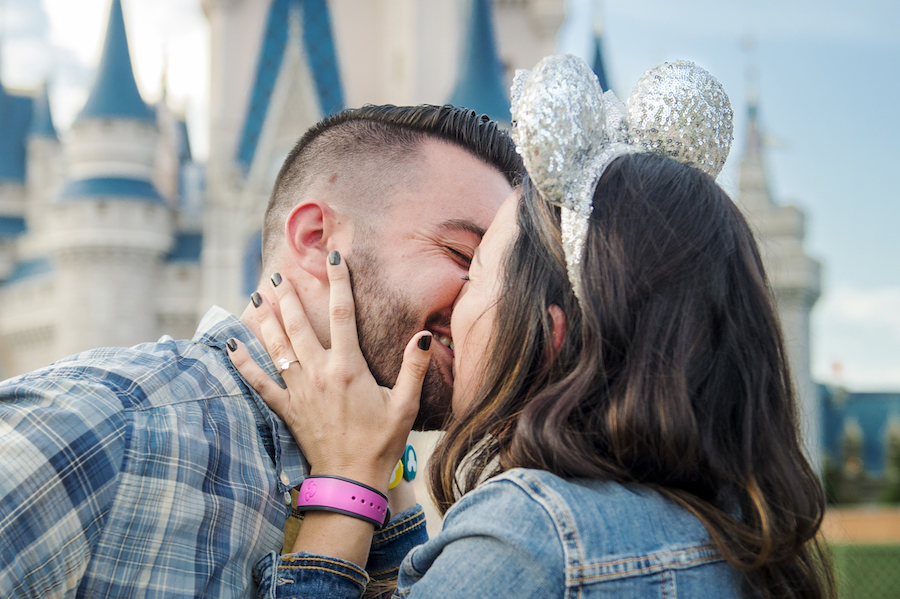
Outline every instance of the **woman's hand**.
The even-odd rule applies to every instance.
[[[407,438],[418,411],[422,384],[429,364],[431,335],[427,330],[416,334],[406,347],[403,361],[394,389],[380,387],[371,374],[359,347],[353,298],[348,268],[337,252],[333,252],[326,267],[330,284],[330,316],[331,350],[322,347],[290,282],[284,279],[274,289],[281,313],[281,323],[270,305],[264,300],[255,311],[265,347],[278,368],[283,358],[291,364],[281,372],[287,388],[283,389],[255,364],[243,346],[230,353],[232,362],[263,399],[286,423],[309,461],[312,474],[343,476],[384,491],[405,448]]]

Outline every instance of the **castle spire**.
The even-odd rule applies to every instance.
[[[759,108],[758,78],[755,70],[751,68],[748,72],[747,77],[748,126],[747,145],[745,151],[745,158],[761,159],[763,142],[759,124],[758,114]]]
[[[609,90],[610,88],[604,62],[602,51],[601,37],[598,34],[595,38],[595,49],[592,66],[592,70],[598,78],[601,88],[604,92]]]
[[[751,208],[772,205],[763,155],[763,140],[759,120],[759,105],[757,75],[755,69],[749,68],[747,76],[748,124],[745,150],[739,166],[739,183],[741,200]]]
[[[593,21],[594,37],[594,54],[592,64],[592,70],[598,78],[601,88],[604,92],[611,89],[609,83],[602,51],[602,29],[601,8],[599,0],[593,7],[594,15]]]
[[[35,97],[30,130],[29,131],[29,136],[34,137],[42,137],[54,139],[59,139],[53,123],[49,101],[48,85],[45,80],[42,91]]]
[[[112,0],[107,26],[105,41],[96,79],[87,101],[75,121],[117,118],[154,122],[155,118],[152,112],[140,95],[134,78],[120,0]]]
[[[488,114],[494,119],[508,122],[510,118],[510,104],[506,94],[503,66],[498,55],[495,39],[492,4],[490,0],[471,0],[471,8],[468,23],[468,29],[464,47],[460,73],[450,103]]]

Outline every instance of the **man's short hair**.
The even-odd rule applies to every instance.
[[[407,107],[367,105],[361,108],[345,110],[326,118],[307,131],[286,158],[277,177],[265,216],[263,232],[263,252],[264,269],[270,269],[270,262],[277,257],[283,239],[285,218],[312,186],[327,178],[329,183],[337,182],[345,191],[339,206],[355,219],[356,230],[376,224],[389,207],[390,190],[415,176],[414,162],[421,156],[421,143],[429,138],[458,146],[486,164],[495,168],[515,187],[525,174],[522,162],[509,135],[487,116],[470,110],[449,105],[440,106],[424,105]]]

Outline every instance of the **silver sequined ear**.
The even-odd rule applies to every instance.
[[[580,297],[579,265],[583,251],[588,219],[591,213],[593,189],[602,167],[600,160],[601,140],[606,140],[606,118],[601,88],[596,77],[584,61],[570,54],[545,57],[531,72],[523,71],[518,72],[511,92],[512,102],[513,138],[534,186],[547,201],[562,207],[563,244],[570,278],[576,293]]]
[[[595,75],[584,61],[570,54],[545,57],[532,71],[517,71],[511,91],[512,135],[532,182],[543,198],[562,208],[561,227],[568,274],[577,298],[584,302],[580,274],[594,190],[605,168],[619,155],[645,151],[658,152],[717,176],[730,152],[733,115],[728,98],[718,81],[697,65],[684,61],[663,64],[646,72],[625,105],[610,91],[603,93]]]
[[[690,166],[700,169],[715,177],[720,173],[729,154],[733,135],[733,112],[727,95],[719,82],[709,73],[692,62],[677,61],[662,64],[647,71],[639,81],[628,100],[626,120],[630,141],[644,150],[661,153]]]

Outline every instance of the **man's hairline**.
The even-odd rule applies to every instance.
[[[317,196],[321,198],[330,208],[338,210],[349,218],[353,229],[352,244],[361,233],[367,237],[382,238],[384,229],[378,226],[390,218],[396,208],[396,202],[389,202],[383,211],[374,210],[367,214],[378,222],[366,224],[361,217],[363,212],[353,209],[347,210],[348,204],[340,199],[323,198],[321,193],[313,190],[330,175],[323,173],[315,173],[304,191],[287,212],[285,219],[299,205]],[[427,147],[430,141],[437,147],[446,147],[458,149],[507,180],[507,174],[500,167],[463,144],[443,137],[431,131],[419,131],[421,134],[398,164],[427,160]],[[437,231],[460,230],[475,234],[481,240],[486,232],[485,228],[468,219],[450,219],[438,224]],[[404,177],[390,184],[386,191],[399,189],[403,187],[412,188],[416,179],[421,178],[420,169],[415,169],[411,180]],[[285,248],[287,244],[287,235],[283,231],[281,247]],[[371,159],[377,162],[378,158],[373,152],[369,152]]]

